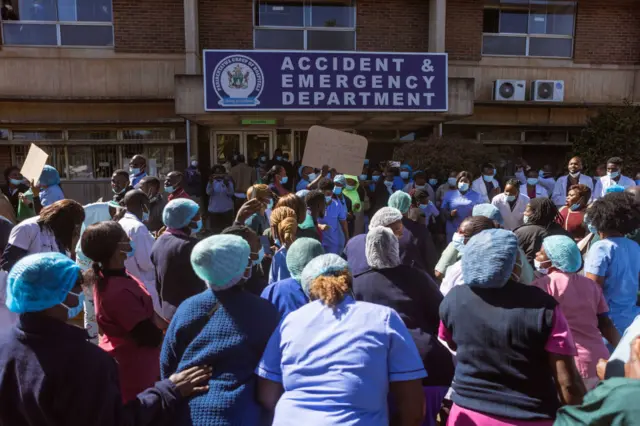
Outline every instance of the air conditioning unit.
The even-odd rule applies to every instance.
[[[494,100],[507,101],[525,101],[526,89],[526,80],[497,80],[494,82],[493,95]]]
[[[531,82],[531,100],[539,102],[562,102],[564,99],[564,90],[565,88],[564,81],[558,80],[537,80]]]

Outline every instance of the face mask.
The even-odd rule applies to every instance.
[[[165,186],[164,188],[165,192],[169,193],[170,194],[174,192],[175,190],[176,189],[172,186]]]
[[[331,173],[327,173],[326,177],[327,179],[331,179]]]
[[[112,186],[112,192],[117,195],[121,194],[127,189],[125,188],[121,189],[123,190],[118,191],[114,188]]]
[[[150,212],[147,211],[143,212],[142,218],[142,222],[147,222],[149,219],[149,213]]]
[[[281,247],[281,243],[279,239],[277,237],[274,241],[274,243],[277,247]]]
[[[454,246],[459,252],[463,252],[465,236],[456,232],[453,236],[452,238],[452,242]]]
[[[266,162],[267,158],[266,156],[262,156],[261,158],[260,156],[260,161],[262,162]]]
[[[128,259],[134,256],[135,252],[135,244],[133,240],[130,240],[129,242],[130,248],[128,251],[122,250],[120,250],[121,252],[126,254]]]
[[[369,165],[369,160],[367,159],[364,160],[364,165]]]
[[[536,178],[528,178],[527,181],[528,185],[535,186],[533,185],[537,185],[538,181],[538,179]]]
[[[333,192],[334,194],[339,195],[342,193],[343,188],[341,187],[334,187]]]
[[[493,171],[493,176],[495,177],[497,174],[497,169],[494,168]]]
[[[544,178],[545,173],[543,172],[545,171],[541,170],[539,172],[539,177]]]
[[[524,215],[523,218],[523,222],[524,224],[528,224],[529,222],[529,216]]]
[[[255,266],[261,264],[262,261],[264,257],[264,249],[262,246],[260,250],[257,254],[258,254],[258,258],[257,260],[253,260],[253,265]]]
[[[346,185],[346,189],[350,191],[353,191],[355,188],[355,186]]]
[[[83,292],[77,293],[71,292],[70,290],[69,294],[76,296],[78,298],[78,302],[77,306],[71,307],[70,307],[64,303],[60,304],[67,309],[68,319],[70,319],[74,318],[79,315],[79,314],[83,309],[83,304],[85,297]]]
[[[614,179],[620,176],[620,172],[618,171],[614,171],[612,172],[608,172],[607,174],[609,178]]]
[[[325,200],[326,204],[332,203],[331,202],[333,198],[331,197],[333,196],[325,196]]]
[[[379,181],[380,177],[380,175],[373,175],[372,178],[373,181],[375,182]]]
[[[458,184],[458,188],[461,192],[465,192],[468,191],[469,187],[469,185],[470,184],[461,182],[459,183]]]
[[[548,263],[552,261],[548,260],[544,262],[538,262],[540,261],[534,259],[534,266],[536,270],[540,273],[544,275],[546,275],[549,273],[549,269],[547,268],[542,267],[542,265]]]
[[[10,183],[16,186],[20,185],[24,182],[22,180],[14,179],[10,179]]]
[[[312,173],[308,174],[308,179],[311,183],[313,181],[317,178],[317,174],[315,173]]]
[[[437,179],[430,179],[429,182],[429,184],[433,186],[437,185],[438,181]]]
[[[194,161],[191,161],[191,165],[192,167],[196,167],[198,166],[198,162],[196,160],[192,160]]]
[[[570,208],[572,211],[576,211],[580,209],[581,206],[580,203],[577,203],[570,206]]]
[[[424,189],[425,187],[425,185],[415,185],[415,189]]]
[[[510,202],[514,202],[516,200],[516,196],[514,195],[507,195],[506,198],[507,201]]]
[[[640,180],[635,180],[636,185],[639,185],[640,187]]]
[[[598,235],[597,229],[592,225],[590,224],[588,224],[588,228],[589,232],[595,235]]]
[[[191,233],[193,234],[197,234],[202,228],[203,224],[202,219],[199,219],[199,220],[194,223],[196,223],[196,227],[195,228],[191,228]]]
[[[139,168],[130,168],[130,173],[134,175],[137,175],[141,173],[141,169]]]
[[[580,172],[575,172],[577,173],[569,173],[570,176],[575,179],[576,178],[577,178],[580,176]]]
[[[267,208],[272,209],[274,204],[274,200],[272,199],[270,199],[267,205]]]
[[[425,209],[429,206],[428,202],[427,204],[419,204],[419,208],[424,210]]]
[[[283,157],[283,161],[288,162],[289,162],[289,157]]]
[[[447,179],[448,184],[452,187],[455,187],[457,182],[457,179],[455,177],[451,177]]]
[[[493,180],[493,175],[483,175],[483,178],[485,182],[492,182]]]
[[[281,178],[280,183],[282,184],[286,184],[288,181],[288,176],[285,176]]]
[[[400,174],[401,178],[404,179],[408,179],[409,177],[409,172],[407,171],[401,171]]]
[[[392,181],[386,181],[385,179],[384,184],[384,185],[388,187],[389,188],[391,188],[393,186],[394,182]]]
[[[283,157],[281,156],[276,156],[276,160],[279,161],[281,161]]]
[[[366,174],[362,174],[359,176],[359,180],[365,181],[367,179],[367,175]]]

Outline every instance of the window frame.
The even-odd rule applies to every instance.
[[[303,37],[303,45],[302,50],[307,51],[324,51],[322,50],[309,50],[308,45],[308,31],[351,32],[353,35],[353,50],[335,50],[335,52],[346,52],[357,51],[357,1],[353,0],[353,7],[354,11],[352,27],[331,27],[297,26],[258,25],[256,21],[258,4],[259,0],[253,0],[252,3],[253,49],[258,50],[279,50],[272,48],[262,48],[256,47],[256,30],[274,30],[297,31],[302,31]],[[312,5],[310,0],[300,0],[303,4],[303,9]],[[296,49],[281,49],[284,50],[298,50]],[[307,13],[303,11],[303,18]]]
[[[56,1],[56,16],[57,20],[53,21],[35,20],[4,20],[0,19],[0,23],[2,34],[2,46],[19,47],[45,47],[50,48],[54,47],[73,48],[79,48],[84,49],[88,48],[95,49],[113,49],[115,45],[114,16],[113,5],[113,0],[110,0],[111,6],[111,21],[63,21],[59,20],[59,14],[58,5]],[[5,26],[9,25],[55,25],[56,29],[56,44],[7,44],[5,33]],[[62,44],[61,26],[109,26],[111,29],[111,44],[107,46],[85,45],[70,45]]]
[[[557,59],[573,59],[575,52],[575,41],[576,25],[578,9],[578,0],[572,0],[574,9],[572,31],[572,35],[552,34],[542,34],[529,32],[529,28],[527,28],[528,33],[516,33],[500,32],[494,33],[482,32],[481,53],[482,57],[512,57],[521,58],[525,57],[530,58]],[[525,38],[525,54],[519,55],[488,53],[484,53],[484,40],[486,36],[492,37]],[[531,39],[554,39],[571,40],[571,52],[570,56],[530,55],[530,45]],[[485,4],[483,7],[483,20],[484,18],[484,10],[491,9],[500,11],[505,8],[499,5]],[[531,16],[532,5],[530,0],[528,1],[528,23]],[[546,0],[545,6],[554,4],[554,0]]]

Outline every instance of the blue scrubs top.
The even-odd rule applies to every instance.
[[[319,223],[328,225],[330,228],[323,232],[322,241],[322,245],[326,253],[341,254],[344,247],[344,237],[340,221],[346,221],[347,215],[346,210],[339,201],[333,198],[331,202],[327,205],[324,218],[318,218]]]
[[[624,237],[614,237],[601,240],[593,244],[586,256],[585,265],[585,272],[600,276],[605,277],[603,292],[609,308],[608,316],[609,316],[621,335],[631,324],[640,311],[636,304],[638,289],[638,280],[640,273],[640,246],[634,241]]]
[[[295,311],[299,308],[307,304],[309,300],[303,290],[300,283],[293,278],[288,278],[269,285],[263,291],[261,295],[262,298],[270,301],[275,306],[279,313],[282,320],[291,313]]]
[[[447,192],[444,196],[441,209],[445,209],[449,211],[457,210],[457,215],[452,221],[450,217],[446,217],[446,230],[447,242],[451,242],[453,235],[457,230],[461,222],[467,217],[472,216],[472,211],[474,206],[483,202],[481,195],[470,189],[466,194],[462,194],[457,190]]]
[[[268,283],[271,284],[275,282],[283,280],[291,277],[290,273],[286,264],[286,260],[287,250],[285,247],[281,247],[274,255],[271,265],[270,273]]]
[[[306,189],[310,182],[304,179],[302,179],[297,183],[296,188],[296,192]]]
[[[426,374],[416,346],[401,318],[394,310],[384,306],[356,301],[348,295],[334,310],[325,306],[319,301],[314,301],[289,314],[274,331],[256,371],[259,376],[282,384],[285,390],[276,407],[273,424],[299,426],[302,418],[307,425],[338,425],[387,426],[389,422],[387,398],[390,382],[423,379]]]

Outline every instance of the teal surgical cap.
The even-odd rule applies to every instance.
[[[397,191],[389,197],[388,206],[394,208],[398,209],[402,214],[406,214],[409,210],[411,205],[411,196],[403,191]]]
[[[626,188],[620,185],[614,185],[612,186],[607,188],[605,191],[606,194],[620,192],[624,192]]]
[[[551,260],[552,266],[562,271],[568,273],[574,273],[580,270],[582,263],[582,257],[579,248],[572,238],[562,235],[548,236],[543,240],[542,245],[547,256]]]
[[[163,224],[168,228],[177,229],[182,229],[188,226],[192,220],[199,212],[199,205],[191,199],[183,198],[179,198],[169,202],[164,208],[162,215]]]
[[[17,262],[7,276],[6,305],[10,311],[20,314],[31,312],[39,312],[55,306],[61,303],[66,299],[67,295],[80,279],[80,269],[70,258],[60,253],[49,252],[30,255]]]
[[[465,246],[464,255],[461,260],[462,266],[462,274],[465,285],[489,288],[499,288],[504,286],[510,278],[517,259],[518,247],[517,238],[513,232],[501,229],[493,229],[480,232],[471,238]]]
[[[301,275],[301,286],[306,295],[309,296],[310,287],[314,280],[319,277],[325,275],[334,275],[343,271],[350,271],[348,263],[341,257],[335,254],[324,254],[312,260],[305,266]]]
[[[48,187],[51,186],[56,185],[60,183],[60,177],[58,171],[53,167],[49,165],[45,165],[39,179],[39,183]]]
[[[242,238],[236,235],[224,234],[211,236],[205,239],[196,244],[191,253],[191,263],[194,271],[202,280],[206,282],[213,291],[217,291],[224,290],[233,286],[241,281],[246,269],[249,265],[250,247],[248,243]]]
[[[344,175],[340,174],[334,177],[334,183],[338,183],[344,186],[346,186],[346,178]]]
[[[303,270],[308,263],[315,258],[325,253],[320,242],[311,238],[299,238],[291,245],[287,252],[286,259],[286,264],[292,278],[298,281],[300,281]]]
[[[310,191],[306,189],[302,189],[304,190],[297,191],[295,195],[300,198],[304,200],[306,196]]]
[[[491,204],[485,203],[474,206],[472,212],[472,216],[482,216],[494,221],[502,225],[504,224],[502,216],[498,208]]]

